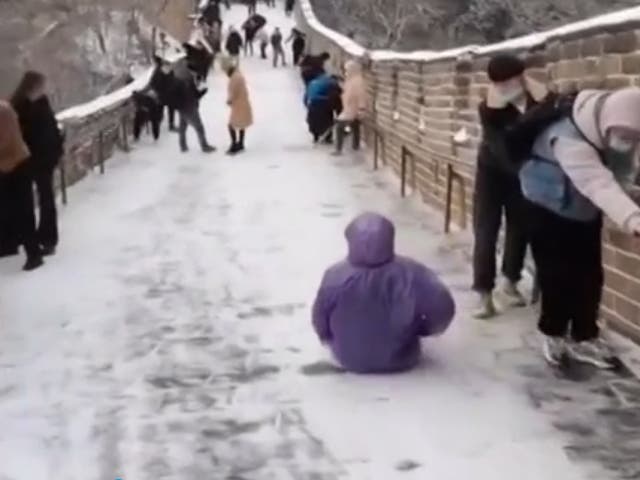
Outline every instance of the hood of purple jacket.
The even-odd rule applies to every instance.
[[[355,266],[366,267],[377,267],[393,261],[395,255],[394,250],[395,229],[393,223],[385,217],[376,213],[367,212],[360,215],[353,220],[347,227],[345,231],[345,236],[348,243],[348,259],[351,264]]]

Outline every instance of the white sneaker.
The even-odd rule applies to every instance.
[[[614,368],[613,361],[615,357],[615,354],[612,348],[607,341],[602,338],[598,338],[590,341],[576,342],[571,342],[569,345],[569,352],[573,358],[579,361],[593,365],[599,368],[606,369]]]
[[[555,366],[561,365],[563,358],[567,351],[567,345],[566,340],[562,337],[545,336],[543,340],[543,354],[547,362]]]
[[[473,315],[477,319],[488,319],[494,317],[497,313],[493,299],[492,293],[481,293],[479,300],[479,304]]]
[[[523,294],[520,292],[516,283],[506,280],[504,284],[502,290],[502,294],[506,297],[509,307],[523,307],[527,305],[527,302]]]

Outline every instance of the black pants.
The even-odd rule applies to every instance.
[[[336,125],[336,151],[341,152],[343,147],[344,141],[346,134],[346,130],[345,130],[347,126],[351,128],[352,142],[352,147],[354,150],[358,150],[360,146],[360,121],[356,119],[352,121],[338,121]]]
[[[195,130],[197,134],[201,148],[204,149],[208,147],[208,143],[203,123],[197,107],[181,111],[180,110],[179,139],[180,147],[182,151],[186,151],[188,148],[186,135],[188,126],[192,126]]]
[[[1,175],[0,182],[0,206],[2,210],[2,218],[0,236],[0,243],[3,248],[11,249],[22,245],[28,258],[40,256],[40,248],[36,232],[35,211],[33,192],[33,180],[30,162],[25,162],[10,173]]]
[[[261,59],[267,59],[267,53],[268,43],[262,42],[261,41],[260,47],[261,55]]]
[[[474,290],[485,293],[491,292],[495,288],[496,268],[496,247],[504,211],[506,218],[506,234],[503,254],[502,273],[509,281],[518,282],[521,277],[527,245],[527,237],[525,227],[525,204],[521,191],[519,180],[517,176],[494,167],[479,164],[476,173],[474,201],[474,233],[475,237],[473,257],[474,277]]]
[[[324,135],[328,132],[330,136],[333,125],[334,115],[332,107],[328,100],[324,101],[317,101],[309,105],[307,115],[307,121],[309,128],[309,130],[316,142]]]
[[[37,169],[34,173],[34,179],[37,192],[39,211],[39,218],[37,230],[37,235],[40,245],[47,247],[55,247],[58,243],[59,239],[57,219],[57,210],[55,198],[53,178],[54,178],[54,167],[44,167]]]
[[[532,251],[536,265],[542,300],[539,328],[542,333],[550,336],[563,337],[570,333],[573,339],[577,341],[590,340],[597,337],[599,333],[597,322],[604,280],[602,261],[601,244],[602,218],[588,223],[568,220],[542,208],[529,204],[527,218]]]
[[[250,37],[245,37],[244,50],[244,52],[245,56],[254,55],[254,37],[252,36]]]

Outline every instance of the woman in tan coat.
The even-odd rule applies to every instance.
[[[231,139],[231,145],[227,153],[231,155],[244,151],[245,130],[253,124],[253,115],[247,85],[244,77],[240,71],[238,66],[230,59],[225,57],[221,61],[223,69],[229,77],[227,103],[231,109],[228,127]]]
[[[30,153],[22,137],[17,115],[9,103],[0,100],[0,234],[0,256],[8,256],[16,254],[20,244],[24,247],[27,257],[27,261],[23,269],[27,271],[37,268],[43,264],[42,256],[36,233],[35,222],[35,213],[29,157]]]
[[[337,119],[336,126],[336,138],[337,136],[335,155],[341,154],[347,127],[350,127],[352,132],[352,146],[354,150],[358,150],[360,145],[360,125],[366,113],[367,103],[367,98],[366,85],[362,73],[361,67],[359,63],[355,61],[347,61],[345,65],[345,80],[343,88],[342,99],[343,109]]]

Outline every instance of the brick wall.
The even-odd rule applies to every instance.
[[[640,8],[630,9],[624,20],[611,15],[558,30],[486,47],[472,47],[436,54],[395,54],[391,52],[366,52],[351,41],[320,25],[311,10],[307,0],[301,0],[297,13],[297,24],[308,36],[310,50],[315,53],[326,51],[332,55],[333,68],[338,68],[347,58],[360,57],[365,65],[370,96],[369,119],[384,139],[384,159],[391,168],[400,173],[403,146],[414,154],[407,164],[407,180],[419,193],[426,202],[441,210],[445,209],[448,177],[452,174],[451,197],[452,221],[468,229],[473,197],[473,185],[476,151],[481,133],[477,116],[477,106],[485,95],[488,81],[485,71],[489,57],[499,51],[509,51],[521,55],[526,61],[531,75],[547,82],[560,92],[580,88],[617,88],[640,84]],[[635,340],[640,342],[640,241],[608,227],[603,247],[607,279],[602,311],[603,321]],[[463,126],[473,138],[469,146],[462,148],[454,144],[453,135]]]

